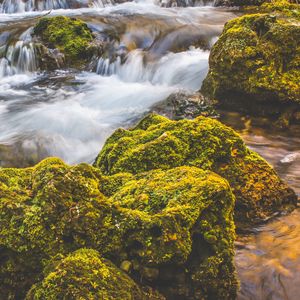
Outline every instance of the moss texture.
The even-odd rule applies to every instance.
[[[141,276],[152,286],[160,286],[162,292],[170,299],[234,299],[236,291],[237,284],[232,261],[233,253],[234,227],[232,214],[234,205],[234,197],[227,181],[216,174],[193,167],[184,166],[168,170],[156,170],[137,174],[134,180],[130,180],[112,196],[112,202],[119,206],[122,214],[119,230],[124,231],[127,237],[124,241],[127,254],[126,259],[132,262],[135,272]]]
[[[108,231],[102,231],[103,225],[111,222],[111,215],[112,211],[109,204],[98,188],[99,183],[97,170],[87,165],[79,165],[75,167],[69,167],[60,160],[54,158],[45,160],[33,168],[23,169],[2,169],[0,173],[0,243],[2,260],[0,273],[1,295],[6,299],[15,299],[10,294],[15,295],[18,300],[36,279],[37,280],[43,267],[43,261],[59,253],[66,253],[81,247],[97,244],[101,245],[101,240],[106,243],[107,239],[102,234],[107,235]]]
[[[57,49],[64,54],[67,65],[73,66],[77,66],[91,59],[96,50],[94,44],[93,46],[94,37],[91,31],[84,22],[78,19],[61,16],[54,17],[49,17],[43,18],[34,26],[34,35],[39,38],[44,46],[53,49]]]
[[[57,158],[51,158],[43,161],[34,167],[25,169],[0,169],[0,246],[1,250],[0,273],[0,294],[6,299],[24,299],[26,292],[32,287],[27,299],[73,299],[70,295],[77,295],[74,299],[81,299],[80,295],[89,291],[92,299],[99,292],[98,287],[90,288],[94,283],[94,273],[90,267],[93,261],[101,274],[96,283],[103,286],[103,293],[107,293],[108,300],[112,296],[101,272],[111,272],[112,276],[120,275],[119,282],[124,282],[122,291],[117,284],[111,293],[119,292],[124,299],[145,299],[151,289],[137,297],[130,296],[136,289],[134,283],[119,270],[100,258],[93,252],[80,251],[68,256],[48,272],[50,263],[58,255],[64,257],[70,253],[84,247],[92,248],[119,267],[128,271],[130,276],[141,286],[147,284],[159,290],[170,299],[178,297],[192,299],[214,299],[218,298],[231,299],[235,297],[237,285],[232,259],[233,255],[234,227],[232,214],[234,205],[234,197],[227,181],[216,174],[193,167],[184,166],[167,170],[155,170],[138,174],[120,173],[112,175],[102,175],[99,170],[86,164],[70,167]],[[140,122],[141,127],[151,125],[151,119]],[[156,116],[154,123],[163,120]],[[136,290],[137,295],[143,288]],[[126,287],[133,286],[130,291]],[[70,267],[70,272],[65,271]]]
[[[112,300],[157,299],[165,299],[157,293],[150,294],[140,289],[139,287],[130,277],[107,260],[102,258],[97,251],[90,249],[81,249],[59,259],[56,257],[46,269],[44,273],[44,279],[39,283],[33,286],[26,296],[25,300],[42,300],[46,299],[50,300],[63,299],[69,300],[76,299],[103,299]]]
[[[300,110],[300,86],[299,82],[300,74],[300,13],[299,6],[283,1],[279,1],[274,4],[265,4],[261,10],[274,12],[266,13],[250,14],[230,21],[226,24],[223,33],[212,49],[209,60],[210,69],[207,77],[203,83],[202,90],[204,94],[217,99],[221,105],[252,113],[279,116],[287,107],[296,112]]]
[[[279,210],[288,210],[295,207],[297,199],[294,193],[278,176],[271,166],[257,154],[247,148],[238,134],[228,127],[213,119],[202,117],[192,120],[171,121],[161,116],[151,114],[130,130],[118,129],[107,141],[95,162],[95,166],[99,167],[104,174],[113,174],[121,172],[128,172],[136,174],[154,169],[167,169],[185,165],[198,167],[207,170],[211,170],[228,180],[236,197],[235,219],[239,228],[263,220]]]

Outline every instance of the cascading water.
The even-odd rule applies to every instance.
[[[18,41],[9,45],[3,49],[4,55],[0,60],[0,77],[11,76],[17,74],[31,73],[37,70],[37,65],[35,52],[34,45],[31,38],[31,33],[32,29],[30,28],[20,36]]]
[[[0,166],[30,166],[48,156],[58,156],[64,159],[67,163],[92,162],[106,139],[116,127],[128,127],[159,102],[163,101],[171,94],[180,91],[193,92],[198,90],[207,71],[209,49],[216,40],[225,22],[234,17],[233,13],[227,10],[210,7],[211,3],[204,1],[165,1],[165,6],[195,6],[205,4],[205,7],[163,8],[160,1],[142,0],[117,4],[108,0],[89,1],[79,0],[42,1],[4,0],[1,6],[0,17]],[[299,292],[297,284],[300,262],[295,259],[289,250],[292,246],[299,245],[299,226],[292,227],[287,220],[291,217],[294,224],[299,217],[299,210],[292,216],[284,217],[272,225],[257,229],[259,233],[257,237],[252,235],[247,242],[249,246],[238,245],[236,261],[242,289],[238,299],[265,299],[261,295],[268,297],[275,295],[276,299],[297,299]],[[109,41],[109,52],[99,58],[94,71],[85,72],[66,69],[53,71],[39,70],[30,28],[36,23],[35,19],[46,14],[42,10],[61,9],[52,11],[48,16],[59,15],[78,16],[89,24],[94,31],[95,35],[107,37],[107,31],[117,37]],[[249,133],[241,132],[247,143],[269,160],[296,189],[300,182],[299,171],[299,131],[294,130],[289,137],[281,137],[276,133],[267,133],[260,128]],[[276,240],[278,251],[274,251],[261,241],[267,238]],[[229,125],[240,129],[242,118],[237,116],[237,122]],[[284,231],[282,224],[287,224]],[[260,234],[267,231],[268,235]]]
[[[26,1],[20,0],[4,0],[1,6],[0,12],[5,13],[21,13],[27,11],[32,11],[39,10],[39,11],[55,9],[65,8],[69,8],[69,5],[66,0],[45,0],[47,1],[33,0]]]
[[[6,13],[8,14],[19,13],[37,11],[46,11],[60,9],[80,8],[89,7],[101,8],[115,4],[113,0],[93,0],[95,1],[89,0],[27,0],[29,1],[23,0],[4,0],[0,7],[0,13]]]

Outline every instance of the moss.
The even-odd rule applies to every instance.
[[[99,170],[88,165],[82,164],[70,167],[55,157],[43,161],[34,167],[25,169],[0,169],[0,247],[1,251],[0,270],[0,291],[5,299],[22,299],[33,284],[36,284],[28,295],[29,299],[60,299],[60,293],[67,293],[66,300],[69,296],[63,286],[57,283],[67,281],[74,272],[61,273],[63,262],[48,274],[48,266],[43,280],[43,269],[58,255],[63,257],[83,247],[91,247],[120,267],[124,265],[124,261],[131,266],[129,273],[140,285],[148,284],[160,290],[171,299],[182,296],[196,299],[194,291],[202,297],[209,298],[216,294],[220,298],[230,299],[236,294],[236,279],[232,262],[233,254],[234,227],[232,217],[234,198],[227,181],[212,172],[185,166],[168,170],[155,170],[134,175],[129,173],[120,173],[112,175],[102,175]],[[92,293],[90,299],[98,292],[90,287],[94,279],[87,279],[95,273],[85,275],[85,263],[89,271],[89,256],[78,252],[75,261],[82,260],[83,266],[76,268],[78,277],[74,282],[74,286],[68,284],[70,293]],[[151,126],[151,119],[138,125],[150,129],[160,125]],[[74,260],[73,254],[65,259],[69,262]],[[169,119],[160,119],[168,125]],[[204,271],[202,275],[196,272],[200,269]],[[130,290],[118,291],[129,294]],[[208,261],[214,261],[213,265]]]
[[[99,172],[88,165],[83,164],[73,167],[66,166],[60,159],[52,158],[44,161],[32,168],[24,169],[1,169],[0,176],[0,246],[3,250],[4,257],[1,261],[0,280],[0,290],[9,290],[13,293],[20,294],[25,293],[27,287],[37,279],[43,266],[43,261],[59,253],[65,253],[79,248],[97,244],[99,248],[106,247],[106,243],[112,246],[114,237],[110,235],[108,228],[112,223],[112,214],[113,210],[110,203],[99,190]],[[13,274],[18,274],[19,282],[14,280]]]
[[[121,135],[119,130],[109,138],[95,161],[95,166],[99,167],[104,174],[115,174],[121,172],[139,173],[154,169],[168,169],[182,165],[195,166],[207,170],[212,170],[228,180],[236,196],[236,204],[235,219],[239,227],[265,219],[277,211],[288,209],[295,207],[296,197],[294,193],[278,176],[269,164],[255,153],[247,148],[239,135],[232,130],[213,119],[202,117],[192,120],[171,121],[166,118],[150,115],[129,131],[123,130]],[[152,119],[154,120],[151,126]]]
[[[138,299],[165,299],[157,293],[151,295],[143,290],[127,275],[107,260],[102,258],[97,251],[90,249],[80,249],[62,258],[53,261],[51,266],[47,267],[44,279],[39,283],[33,286],[26,296],[25,300],[52,299],[107,299],[125,300]]]
[[[122,214],[119,230],[125,232],[126,239],[124,241],[127,252],[126,260],[132,261],[137,278],[142,277],[153,286],[157,284],[164,294],[170,299],[233,299],[236,294],[237,284],[232,260],[233,256],[234,227],[232,215],[234,204],[234,197],[227,181],[216,174],[193,167],[184,166],[168,170],[154,170],[149,172],[136,174],[135,179],[128,182],[110,198],[118,206]],[[209,261],[215,261],[213,266]],[[203,273],[199,274],[200,269]]]
[[[210,69],[207,77],[203,83],[202,90],[204,94],[217,99],[222,106],[252,113],[278,116],[288,107],[293,107],[296,112],[300,110],[300,87],[299,83],[300,71],[299,65],[300,53],[300,32],[299,21],[300,13],[299,8],[292,10],[276,2],[278,6],[269,6],[269,11],[273,7],[274,13],[262,13],[246,15],[230,21],[226,24],[223,32],[219,39],[212,49],[209,60]],[[288,4],[293,7],[297,6]]]
[[[84,22],[78,19],[61,16],[54,17],[41,18],[34,28],[34,35],[38,37],[45,46],[52,49],[57,49],[64,54],[67,65],[79,65],[86,61],[90,60],[96,49],[92,43],[94,39],[94,37],[91,31]]]

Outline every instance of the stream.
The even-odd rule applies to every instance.
[[[70,164],[82,162],[92,163],[108,136],[118,127],[129,127],[145,114],[151,111],[152,107],[174,93],[183,91],[191,93],[198,91],[208,70],[209,51],[222,31],[224,24],[239,14],[236,10],[214,7],[213,2],[193,1],[168,1],[142,0],[117,4],[110,0],[48,0],[44,1],[30,0],[0,0],[0,167],[22,167],[31,166],[48,156],[58,156]],[[299,299],[300,284],[300,209],[289,215],[279,217],[254,229],[251,233],[237,236],[235,260],[240,284],[238,299]],[[31,35],[33,26],[38,18],[46,14],[78,17],[86,22],[99,40],[109,41],[109,53],[90,62],[89,70],[62,69],[50,72],[41,71],[37,63]],[[237,130],[242,136],[249,147],[261,154],[300,195],[300,128],[296,126],[287,131],[280,131],[263,119],[252,119],[233,112],[220,112],[221,121]]]

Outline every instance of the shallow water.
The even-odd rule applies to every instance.
[[[52,11],[51,15],[66,15],[79,16],[86,21],[100,40],[112,39],[105,57],[91,63],[90,72],[82,72],[71,70],[58,71],[51,73],[39,72],[31,49],[30,30],[37,17],[46,13],[38,11],[14,14],[0,14],[0,46],[2,41],[3,47],[10,47],[0,62],[0,166],[29,166],[48,156],[59,156],[69,163],[92,162],[106,139],[116,127],[129,125],[156,103],[161,101],[174,92],[181,89],[192,91],[198,90],[207,72],[209,49],[220,33],[225,22],[235,15],[230,12],[212,7],[162,8],[150,2],[138,2],[100,8],[61,9]],[[17,44],[12,37],[19,38]],[[111,38],[112,32],[117,38]],[[199,42],[203,47],[198,47]]]
[[[178,8],[164,8],[152,1],[141,1],[112,5],[113,1],[31,1],[25,6],[21,0],[6,0],[0,14],[0,166],[30,166],[48,156],[59,156],[69,163],[92,162],[106,139],[116,127],[128,127],[150,110],[153,105],[167,98],[170,94],[180,90],[197,91],[207,72],[209,51],[222,29],[225,22],[235,16],[234,12],[209,6]],[[235,260],[241,285],[238,299],[299,299],[300,284],[300,209],[290,215],[278,217],[269,223],[254,229],[254,233],[238,237]],[[41,72],[36,64],[30,32],[36,18],[49,13],[37,10],[59,8],[51,11],[50,15],[78,16],[87,22],[99,39],[110,39],[109,50],[103,58],[97,58],[86,71],[68,70],[58,70],[54,72]],[[248,145],[268,160],[285,180],[300,194],[300,127],[294,127],[288,132],[275,129],[264,119],[253,120],[235,113],[221,113],[221,120],[239,131]],[[111,38],[112,32],[118,39]]]
[[[278,217],[268,223],[253,229],[254,233],[247,235],[239,235],[236,244],[236,252],[235,261],[241,286],[238,299],[243,300],[263,300],[268,299],[283,300],[299,300],[300,286],[300,209],[296,209],[292,214],[285,216]],[[300,194],[300,126],[295,126],[288,130],[281,130],[273,126],[268,120],[260,118],[253,119],[234,113],[223,113],[221,116],[222,121],[239,131],[248,145],[264,157],[267,161],[273,165],[281,177],[286,180],[299,196]]]

